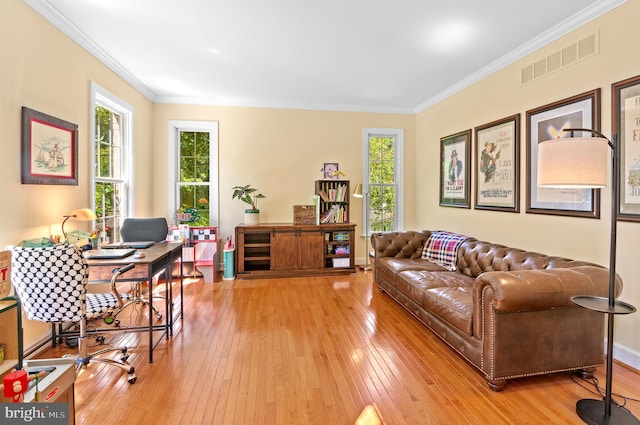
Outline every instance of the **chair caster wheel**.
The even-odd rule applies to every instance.
[[[156,317],[158,321],[161,321],[162,320],[162,316],[161,314],[157,314]]]
[[[96,342],[100,345],[104,345],[105,339],[105,337],[103,336],[100,336],[96,337]]]
[[[137,380],[137,376],[134,374],[129,374],[128,381],[129,384],[134,384]]]
[[[122,356],[120,360],[123,362],[127,362],[128,358],[129,358],[129,354],[126,354]]]

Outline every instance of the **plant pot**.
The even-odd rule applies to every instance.
[[[259,224],[260,218],[260,210],[246,209],[244,213],[244,224],[247,225],[254,225]]]

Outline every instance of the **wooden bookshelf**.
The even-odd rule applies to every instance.
[[[317,195],[319,204],[319,224],[336,224],[349,223],[350,184],[348,180],[317,180],[315,183],[315,194]]]

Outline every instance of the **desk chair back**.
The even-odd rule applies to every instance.
[[[80,322],[86,314],[86,288],[88,276],[87,263],[76,246],[72,245],[49,248],[28,248],[16,247],[12,249],[12,259],[11,278],[16,292],[28,319],[49,323]]]
[[[166,218],[162,217],[155,217],[153,218],[125,218],[122,224],[120,232],[123,242],[146,241],[151,241],[158,242],[166,240],[168,232],[168,224]]]

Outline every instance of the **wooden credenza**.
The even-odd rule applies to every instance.
[[[235,258],[237,278],[251,278],[284,277],[339,274],[349,274],[355,272],[354,260],[355,240],[355,224],[345,223],[340,224],[296,225],[289,223],[264,223],[256,225],[240,225],[236,227],[236,243]]]

